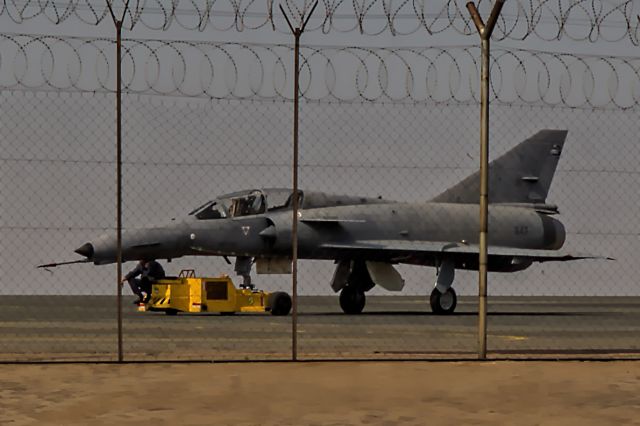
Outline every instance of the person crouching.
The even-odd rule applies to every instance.
[[[165,278],[165,272],[160,263],[153,259],[141,259],[135,268],[126,274],[121,283],[128,282],[133,293],[138,296],[138,299],[133,302],[133,304],[146,303],[150,300],[152,287],[153,283],[161,279]]]

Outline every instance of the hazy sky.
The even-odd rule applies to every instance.
[[[83,91],[101,91],[102,84],[113,82],[113,53],[107,42],[69,42],[79,54],[63,44],[31,42],[24,51],[5,39],[0,45],[0,118],[0,160],[1,294],[113,294],[115,266],[78,265],[50,273],[33,267],[40,262],[75,259],[74,249],[115,224],[114,101],[112,95],[68,93],[68,75],[76,76]],[[124,203],[126,227],[160,222],[178,216],[218,194],[248,187],[290,186],[291,104],[277,96],[278,90],[290,95],[290,58],[286,49],[256,48],[257,56],[241,49],[204,48],[206,55],[183,46],[176,51],[163,47],[150,56],[150,49],[134,49],[137,67],[125,61],[125,71],[139,88],[152,80],[154,89],[170,88],[177,75],[185,91],[199,89],[203,77],[214,82],[206,87],[219,94],[231,86],[235,95],[249,93],[259,85],[263,100],[239,101],[193,99],[150,92],[125,97],[125,184]],[[424,201],[477,169],[478,106],[470,102],[477,85],[472,49],[437,49],[420,57],[409,55],[386,58],[387,71],[381,72],[376,55],[367,55],[363,66],[358,51],[345,53],[327,49],[333,69],[320,57],[310,63],[310,97],[322,98],[327,85],[347,103],[327,102],[303,104],[301,114],[301,186],[331,192],[376,195],[406,201]],[[638,214],[640,177],[637,108],[622,110],[610,104],[594,109],[524,105],[508,107],[495,101],[492,107],[492,156],[499,154],[542,128],[569,129],[569,135],[548,201],[558,204],[568,232],[566,248],[615,257],[617,261],[583,261],[567,264],[536,265],[522,273],[491,276],[491,294],[639,295],[636,277],[640,243]],[[512,100],[517,92],[535,97],[546,86],[544,102],[583,105],[586,97],[597,105],[611,98],[623,105],[634,105],[639,96],[638,63],[633,60],[606,61],[544,56],[540,67],[538,56],[520,53],[530,73],[524,79],[515,58],[501,59],[501,100]],[[428,37],[422,30],[407,36],[362,36],[355,32],[323,34],[317,30],[305,35],[304,42],[315,46],[344,45],[400,47],[474,45],[478,39],[449,33]],[[264,44],[287,43],[291,38],[267,28],[253,31],[188,31],[174,26],[164,33],[139,27],[125,37],[242,42]],[[56,27],[41,17],[16,25],[3,14],[0,19],[4,33],[51,34],[84,37],[111,37],[114,32],[108,21],[96,28],[71,19]],[[535,38],[520,42],[494,42],[495,51],[512,46],[538,50],[632,56],[638,51],[626,39],[617,43],[545,42]],[[301,294],[327,294],[333,266],[328,262],[301,262]],[[427,294],[436,272],[429,268],[401,267],[407,281],[407,294]],[[172,274],[187,266],[211,275],[232,270],[220,259],[180,259],[167,266]],[[460,273],[456,284],[461,294],[475,294],[476,273]],[[380,87],[387,87],[391,95],[417,95],[418,104],[382,102]],[[269,290],[290,286],[288,275],[257,278]],[[359,87],[376,102],[363,102],[354,87]],[[214,77],[201,58],[214,59]],[[437,103],[426,95],[441,95],[448,103]],[[407,69],[415,78],[408,91]],[[451,102],[447,94],[453,91],[458,102]]]

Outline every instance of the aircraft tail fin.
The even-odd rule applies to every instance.
[[[546,129],[538,132],[489,164],[489,203],[498,203],[544,204],[559,160],[568,131],[564,130],[550,130]],[[479,172],[476,172],[432,199],[435,202],[447,202],[452,203],[475,204],[479,203]]]

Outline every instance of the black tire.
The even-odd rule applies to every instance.
[[[275,316],[285,316],[289,314],[291,310],[292,306],[292,300],[288,293],[284,292],[274,292],[269,295],[268,305],[270,309],[271,314]]]
[[[356,287],[350,286],[346,286],[341,291],[339,299],[340,305],[344,313],[350,315],[360,314],[363,310],[366,303],[366,297],[364,291],[363,291]]]
[[[230,311],[226,312],[220,312],[220,315],[225,316],[230,316],[235,315],[236,312],[234,311]]]
[[[453,288],[450,287],[443,295],[440,291],[435,287],[430,296],[430,302],[431,308],[433,313],[439,315],[448,315],[452,314],[455,310],[457,303],[457,296]]]
[[[167,309],[165,312],[165,314],[170,316],[174,316],[178,314],[178,310],[174,309]]]

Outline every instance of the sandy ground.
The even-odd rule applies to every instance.
[[[640,424],[640,361],[616,362],[462,362],[455,363],[423,362],[192,364],[134,364],[0,365],[0,425],[126,425],[130,424],[183,425],[451,425],[469,424],[578,425]]]

